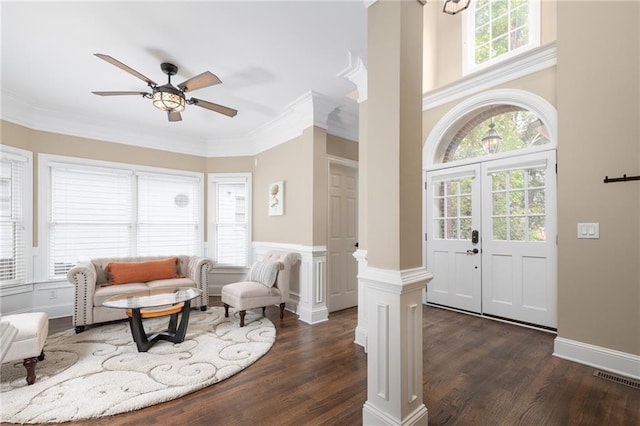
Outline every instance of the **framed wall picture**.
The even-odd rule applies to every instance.
[[[269,186],[269,192],[268,196],[269,204],[269,216],[276,216],[284,214],[284,181],[278,181],[280,182],[271,183]]]

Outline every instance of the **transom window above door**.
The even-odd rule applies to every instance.
[[[543,122],[535,113],[514,105],[490,105],[471,112],[465,117],[458,121],[462,124],[454,129],[449,133],[449,142],[444,154],[443,163],[470,159],[519,150],[551,143],[549,133]]]
[[[469,13],[464,15],[465,41],[465,73],[472,72],[480,68],[497,62],[539,45],[540,41],[540,0],[475,0],[470,3]]]

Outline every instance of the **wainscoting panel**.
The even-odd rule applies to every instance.
[[[300,263],[294,267],[291,277],[290,300],[287,304],[287,309],[297,314],[301,321],[311,324],[328,321],[328,311],[326,303],[326,264],[327,250],[326,246],[307,246],[292,244],[261,242],[252,242],[253,257],[256,261],[262,258],[267,251],[276,250],[298,253],[300,257]]]

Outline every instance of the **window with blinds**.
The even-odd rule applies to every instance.
[[[146,174],[137,176],[138,184],[138,255],[183,254],[195,254],[200,252],[200,224],[201,220],[200,179],[189,177],[166,176],[155,174]]]
[[[202,251],[201,222],[202,212],[201,203],[202,183],[200,177],[147,172],[130,169],[121,169],[50,162],[49,166],[51,187],[49,237],[49,278],[65,277],[67,271],[80,260],[101,257],[147,256],[156,255],[199,255]]]
[[[1,152],[0,163],[0,285],[22,284],[26,281],[27,269],[27,260],[26,255],[28,243],[26,229],[28,224],[25,214],[25,196],[27,172],[32,172],[27,167],[28,158]]]
[[[250,212],[250,174],[215,174],[209,179],[210,195],[214,217],[213,223],[210,229],[210,241],[216,265],[220,266],[243,267],[248,266],[249,258],[250,230],[249,224],[251,223]]]

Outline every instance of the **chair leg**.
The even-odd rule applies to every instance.
[[[263,317],[266,316],[266,307],[262,307],[262,313]]]
[[[229,305],[225,303],[224,305],[225,313],[225,317],[229,317]]]
[[[205,311],[207,311],[207,306],[205,305],[206,306],[202,306],[201,305],[200,310],[204,312]]]
[[[78,334],[84,331],[85,331],[85,326],[83,325],[81,326],[76,326],[75,329],[76,334]]]
[[[286,304],[285,303],[281,303],[280,306],[280,319],[283,319],[284,317],[284,312]]]
[[[36,379],[35,370],[35,366],[38,360],[38,357],[31,357],[33,358],[28,358],[24,359],[23,364],[27,371],[27,375],[26,380],[28,385],[32,385],[35,381]]]
[[[246,312],[245,310],[241,310],[240,312],[239,310],[240,320],[240,327],[244,327],[245,323],[244,321],[245,319]]]

